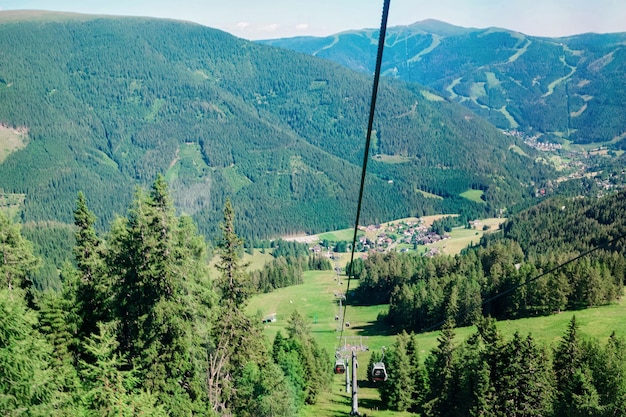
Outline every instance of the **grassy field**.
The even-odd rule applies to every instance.
[[[335,293],[345,291],[347,284],[345,277],[337,277],[333,271],[309,272],[304,273],[304,284],[281,289],[268,294],[256,295],[251,299],[247,309],[250,314],[257,314],[262,317],[275,313],[278,321],[266,325],[265,330],[268,343],[272,342],[277,332],[281,331],[286,335],[285,328],[290,314],[296,309],[308,322],[312,333],[320,345],[325,348],[329,356],[329,369],[319,371],[331,373],[333,353],[338,345],[337,322],[334,318],[338,311]],[[571,318],[575,313],[582,334],[605,341],[614,330],[620,336],[626,336],[626,301],[618,304],[573,312],[565,312],[551,316],[498,322],[498,327],[507,340],[517,331],[524,335],[531,333],[536,340],[545,346],[553,347],[563,335]],[[358,360],[361,365],[358,370],[359,388],[359,412],[371,416],[407,416],[411,414],[379,410],[382,406],[376,389],[367,385],[366,367],[372,351],[379,351],[384,346],[391,346],[395,341],[394,330],[377,322],[378,315],[387,311],[387,305],[370,306],[347,306],[346,319],[351,325],[344,332],[350,339],[351,343],[361,342],[369,347],[369,351],[359,353]],[[333,375],[331,389],[320,397],[318,403],[303,410],[302,416],[342,416],[350,414],[351,398],[345,391],[344,376]],[[423,360],[437,344],[438,331],[416,335]],[[476,330],[472,327],[455,329],[456,343],[460,343]],[[358,285],[358,281],[351,281],[351,289]]]
[[[340,241],[345,241],[352,242],[354,235],[354,228],[345,229],[326,233],[319,234],[318,237],[320,241],[325,240],[337,242]],[[360,236],[364,233],[360,231],[357,234],[357,236]]]
[[[26,132],[14,129],[0,124],[0,164],[4,161],[9,154],[26,146],[26,141],[27,139]]]
[[[25,200],[26,195],[24,194],[0,193],[0,209],[5,215],[11,219],[15,219],[17,216]]]
[[[486,204],[484,200],[481,198],[483,194],[483,190],[468,190],[460,194],[460,196],[469,200],[472,201],[482,204]]]

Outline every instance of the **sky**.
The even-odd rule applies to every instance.
[[[220,29],[242,38],[254,40],[299,36],[325,36],[347,30],[379,27],[383,0],[364,0],[0,0],[0,10],[35,9],[96,14],[146,16],[185,20]],[[528,35],[555,37],[591,32],[601,33],[626,32],[626,0],[391,0],[388,26],[405,25],[427,19],[436,19],[460,26],[478,28],[499,27],[521,32]]]

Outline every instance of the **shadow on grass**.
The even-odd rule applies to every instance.
[[[360,326],[352,326],[351,329],[356,330],[359,336],[389,336],[394,335],[398,332],[394,327],[380,321],[376,321],[374,322],[368,322],[367,324]]]
[[[368,415],[370,414],[370,411],[373,412],[381,410],[388,410],[384,405],[381,400],[377,399],[366,398],[364,399],[359,399],[359,412],[361,416]]]

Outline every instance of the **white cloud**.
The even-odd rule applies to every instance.
[[[271,23],[273,24],[270,24],[262,26],[259,27],[259,30],[265,32],[275,32],[278,30],[279,26],[279,25],[275,23]]]
[[[236,27],[241,30],[243,30],[249,27],[250,25],[250,23],[248,22],[240,22],[236,24]]]
[[[296,29],[300,31],[307,30],[309,28],[309,24],[305,23],[301,23],[296,25]]]

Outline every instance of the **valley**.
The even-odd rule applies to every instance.
[[[359,397],[361,414],[387,416],[508,415],[523,409],[548,417],[567,415],[620,415],[626,407],[626,307],[623,295],[626,282],[626,34],[586,34],[547,39],[498,28],[463,28],[432,20],[389,28],[353,262],[350,254],[361,171],[377,29],[353,30],[322,38],[302,37],[251,42],[199,24],[169,19],[0,10],[0,278],[0,412],[40,415],[242,416],[346,416],[351,405],[342,375],[331,374],[338,346],[368,345],[359,352]],[[373,382],[374,361],[386,363],[389,380]]]

